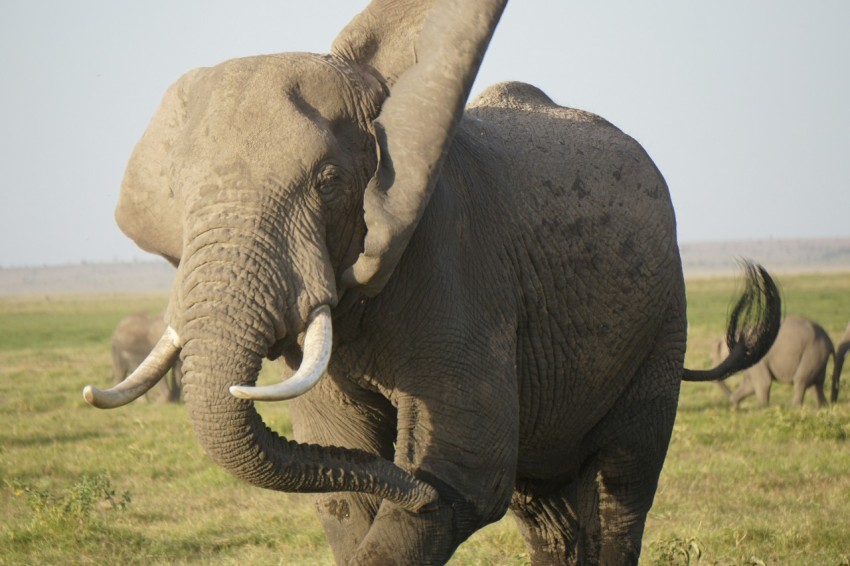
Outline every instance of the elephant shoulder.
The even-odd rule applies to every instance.
[[[478,109],[493,108],[549,115],[559,118],[579,122],[590,122],[600,124],[610,125],[607,121],[595,114],[581,110],[558,105],[538,87],[522,82],[510,81],[495,84],[486,89],[467,106],[467,110],[474,113]]]

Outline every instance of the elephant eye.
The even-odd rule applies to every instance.
[[[315,185],[316,189],[323,201],[330,205],[336,204],[347,194],[348,190],[347,176],[342,168],[334,165],[326,165],[321,170],[317,176]]]

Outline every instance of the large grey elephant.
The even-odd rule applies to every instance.
[[[783,320],[775,342],[764,358],[745,373],[741,383],[734,392],[722,381],[717,382],[728,396],[731,402],[737,407],[743,399],[754,394],[760,405],[768,406],[770,389],[773,381],[791,385],[793,389],[791,404],[796,407],[802,406],[806,389],[813,388],[817,396],[817,407],[826,405],[824,389],[827,371],[827,363],[834,353],[833,343],[824,329],[815,322],[800,316],[789,316]],[[830,402],[835,403],[838,399],[841,364],[836,356],[833,368]],[[713,344],[710,356],[715,364],[727,356],[729,351],[723,339],[719,339]]]
[[[148,368],[108,391],[85,388],[85,398],[97,407],[118,407],[139,395],[180,352],[183,361],[185,402],[196,436],[213,460],[240,478],[267,489],[317,493],[317,509],[338,562],[361,564],[443,564],[470,534],[512,510],[536,564],[566,562],[635,563],[675,418],[681,379],[713,380],[755,363],[774,339],[779,323],[779,295],[764,269],[751,267],[748,288],[729,322],[734,354],[721,367],[700,373],[683,369],[687,309],[673,211],[665,180],[638,143],[598,116],[557,105],[531,85],[510,82],[489,88],[463,110],[476,73],[505,1],[375,0],[338,35],[330,54],[289,53],[240,59],[189,72],[170,88],[129,162],[116,214],[119,225],[137,244],[179,266],[167,313],[169,328],[148,360]],[[287,440],[265,426],[253,403],[296,397],[291,404],[295,440]],[[288,379],[277,385],[255,386],[263,357],[284,359]],[[759,327],[763,332],[738,339],[742,327]]]
[[[111,337],[112,361],[112,375],[115,383],[120,383],[143,363],[165,331],[167,326],[162,313],[154,314],[139,312],[125,317],[118,323]],[[145,394],[148,400],[178,402],[181,397],[181,384],[182,380],[181,363],[179,359],[174,362],[171,373]]]

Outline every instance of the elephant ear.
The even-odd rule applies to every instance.
[[[180,208],[171,188],[170,154],[178,138],[185,128],[187,114],[186,107],[190,91],[206,69],[196,69],[186,74],[169,88],[151,122],[132,153],[126,169],[115,214],[116,220],[122,231],[144,250],[161,255],[176,265],[182,253],[182,221]]]
[[[399,261],[429,201],[479,67],[507,0],[482,0],[475,2],[459,2],[455,0],[434,0],[428,10],[428,3],[396,2],[376,0],[345,29],[334,45],[334,51],[378,72],[389,86],[390,92],[374,125],[379,154],[379,166],[365,191],[364,206],[367,231],[362,252],[353,266],[343,274],[342,283],[345,288],[356,288],[368,296],[374,296],[383,288]],[[410,18],[402,22],[394,21],[405,15]],[[387,9],[396,4],[396,11]]]

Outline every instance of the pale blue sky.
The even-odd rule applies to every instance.
[[[677,210],[680,241],[850,236],[850,3],[846,0],[722,0],[711,2],[684,0],[615,1],[513,0],[508,6],[483,65],[474,92],[500,80],[522,80],[542,87],[556,102],[599,113],[642,143],[667,179]],[[0,157],[3,173],[0,206],[0,267],[142,259],[153,257],[137,249],[115,226],[113,211],[126,161],[168,85],[185,71],[240,56],[283,51],[327,51],[338,30],[367,3],[363,0],[316,0],[300,3],[265,0],[148,0],[139,3],[108,0],[3,0],[0,6]]]

